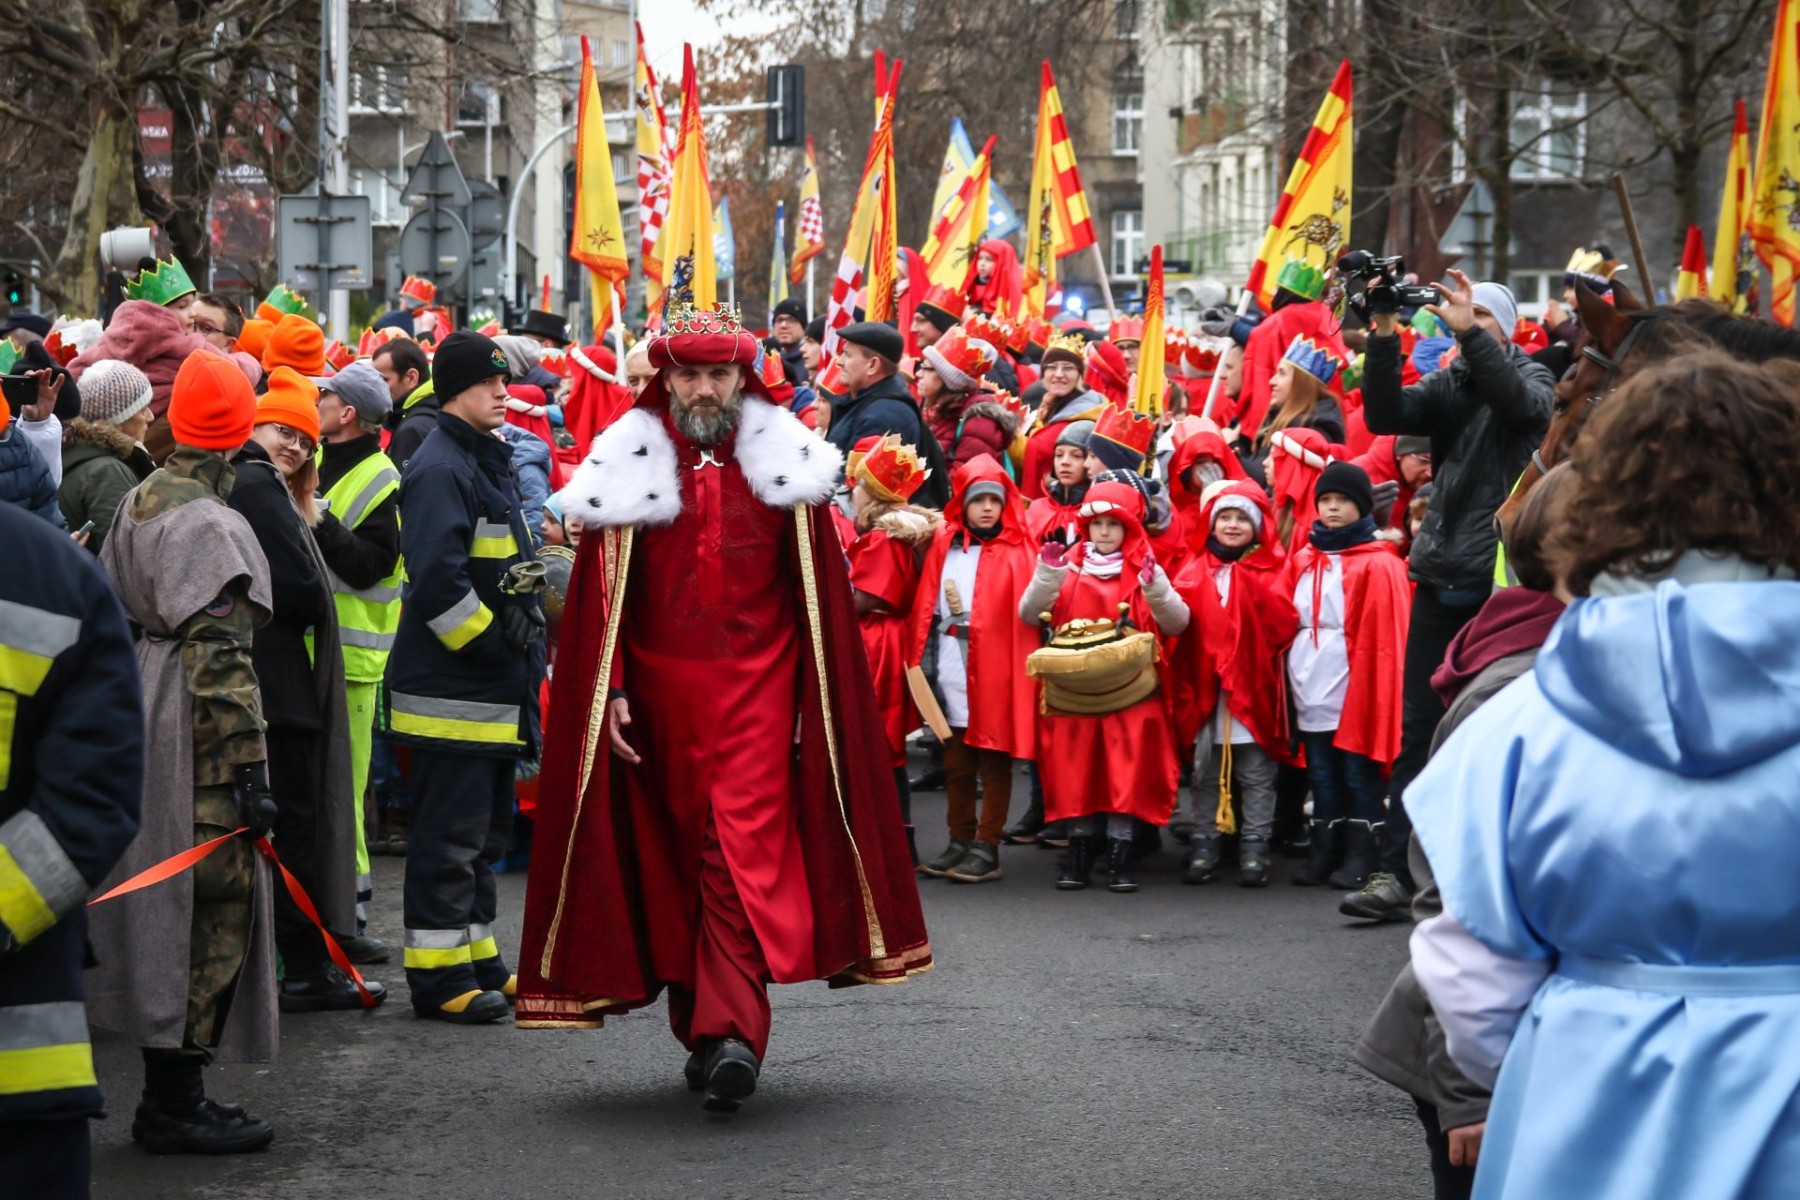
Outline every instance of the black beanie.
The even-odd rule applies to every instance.
[[[510,378],[510,370],[504,352],[492,339],[471,330],[459,330],[446,337],[433,356],[431,371],[434,393],[440,405],[450,401],[463,392],[489,378],[498,377]]]
[[[1117,472],[1140,473],[1145,461],[1144,456],[1134,448],[1120,444],[1093,432],[1089,437],[1086,447],[1088,453],[1099,459],[1109,473]]]
[[[807,322],[807,316],[804,301],[796,297],[789,297],[776,304],[773,310],[772,319],[785,316],[790,317],[804,326]]]
[[[1345,496],[1357,507],[1361,516],[1370,516],[1374,506],[1373,491],[1369,477],[1364,469],[1349,461],[1333,461],[1326,466],[1319,476],[1315,489],[1315,501],[1326,494],[1335,493]]]
[[[821,317],[815,317],[805,325],[805,338],[817,343],[823,343],[825,334],[825,319]]]

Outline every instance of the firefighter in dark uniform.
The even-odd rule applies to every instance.
[[[94,886],[111,870],[137,833],[143,773],[144,723],[132,640],[122,611],[95,560],[48,524],[12,505],[0,503],[0,545],[6,546],[10,569],[0,573],[0,1062],[0,1193],[44,1200],[85,1200],[89,1195],[89,1121],[104,1112],[88,1037],[82,976],[86,942],[85,902]]]
[[[505,418],[509,372],[504,354],[492,340],[468,330],[447,337],[433,359],[433,383],[440,405],[438,424],[411,459],[400,488],[401,548],[408,576],[384,694],[389,740],[410,745],[414,804],[404,884],[405,969],[416,1015],[471,1025],[508,1016],[515,981],[495,942],[496,887],[492,865],[507,849],[511,833],[515,764],[537,756],[537,687],[543,664],[542,565],[532,558],[508,445],[493,435]]]

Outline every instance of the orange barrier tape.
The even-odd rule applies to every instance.
[[[355,983],[364,1008],[373,1008],[376,1002],[361,976],[333,935],[324,926],[315,906],[301,884],[280,859],[266,836],[255,840],[254,846],[279,872],[294,903],[319,931],[332,962]],[[163,882],[190,869],[231,839],[247,832],[247,827],[240,828],[170,857],[123,882],[87,903],[92,906]]]

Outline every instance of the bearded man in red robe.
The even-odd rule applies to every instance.
[[[648,346],[657,375],[632,407],[597,437],[561,501],[585,526],[566,609],[551,702],[558,719],[546,742],[515,1017],[524,1028],[593,1028],[668,991],[671,1029],[690,1053],[685,1078],[711,1111],[732,1111],[754,1090],[770,1032],[768,982],[891,983],[930,968],[931,955],[844,558],[826,509],[843,468],[840,454],[770,400],[754,366],[760,347],[731,315],[677,309]]]

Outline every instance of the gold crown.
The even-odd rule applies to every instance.
[[[1079,357],[1085,359],[1086,355],[1087,341],[1078,334],[1071,332],[1065,332],[1054,335],[1045,348],[1045,352],[1058,349],[1070,352]]]
[[[687,334],[736,336],[745,332],[739,311],[733,306],[722,304],[713,309],[703,309],[684,304],[673,309],[665,320],[664,336],[673,336]]]

